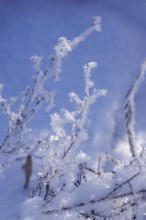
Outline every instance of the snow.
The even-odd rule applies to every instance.
[[[23,186],[24,182],[24,178],[22,170],[22,165],[19,160],[19,162],[15,162],[12,166],[7,169],[5,173],[1,174],[0,181],[0,219],[3,220],[13,219],[18,219],[18,218],[20,214],[20,210],[22,202],[25,200],[28,195],[28,191],[24,191]]]

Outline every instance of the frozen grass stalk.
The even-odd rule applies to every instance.
[[[131,153],[133,157],[136,157],[137,155],[135,140],[135,131],[134,127],[135,123],[135,102],[134,100],[140,85],[143,80],[146,73],[146,59],[142,65],[141,64],[141,69],[136,78],[134,82],[130,88],[125,99],[125,107],[124,105],[125,112],[125,116],[126,122],[127,132],[130,148]]]

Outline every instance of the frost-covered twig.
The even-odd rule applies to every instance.
[[[125,107],[124,105],[125,112],[125,116],[126,122],[127,132],[130,148],[131,153],[133,157],[136,157],[137,153],[136,154],[135,137],[134,127],[135,121],[135,101],[134,103],[135,96],[139,88],[140,84],[142,81],[146,73],[146,62],[145,60],[141,67],[141,69],[134,82],[130,88],[126,96],[125,101]]]
[[[94,199],[88,201],[84,201],[77,204],[75,204],[71,206],[66,206],[59,209],[54,209],[45,211],[44,214],[55,214],[67,211],[74,211],[72,210],[80,208],[83,207],[87,207],[95,204],[104,202],[116,199],[119,199],[123,197],[134,196],[135,192],[134,192],[130,190],[130,192],[124,194],[123,192],[121,195],[115,196],[114,195],[116,191],[123,187],[127,184],[127,185],[141,173],[138,172],[128,179],[122,183],[117,185],[115,188],[106,195],[100,198]],[[145,189],[137,192],[139,194],[146,191]],[[101,218],[101,215],[99,211],[99,215]],[[126,203],[129,204],[129,203],[130,202]],[[116,213],[112,214],[115,215],[115,214]]]
[[[40,80],[39,80],[37,76],[35,82],[32,86],[27,87],[18,97],[9,99],[8,100],[1,97],[0,102],[3,112],[7,115],[8,123],[8,131],[6,136],[1,145],[0,149],[2,153],[11,153],[11,152],[19,150],[24,144],[23,135],[30,131],[26,126],[27,124],[38,111],[41,107],[43,103],[47,103],[49,108],[51,108],[53,104],[54,96],[54,92],[48,92],[44,90]],[[14,107],[18,104],[18,108]]]
[[[132,205],[132,209],[133,213],[132,219],[136,219],[137,217],[136,218],[137,212],[138,200],[136,196],[136,193],[135,193],[131,183],[132,182],[128,181],[129,187],[131,191],[133,197],[132,201],[133,201]]]
[[[101,96],[105,96],[107,92],[107,90],[103,89],[96,90],[94,87],[94,83],[95,82],[91,81],[91,72],[92,68],[94,68],[98,65],[94,62],[90,62],[84,66],[84,70],[85,86],[85,97],[82,99],[79,98],[77,94],[73,93],[71,93],[69,94],[72,102],[76,102],[75,103],[77,107],[76,114],[77,112],[80,116],[81,114],[80,119],[76,120],[74,129],[75,130],[71,138],[71,142],[69,146],[64,152],[63,158],[66,157],[66,156],[70,150],[79,140],[81,135],[83,135],[84,127],[87,120],[87,118],[90,106],[96,102],[97,98]],[[92,92],[91,94],[91,90],[92,88]]]
[[[69,40],[64,37],[59,38],[58,44],[55,47],[55,53],[51,55],[51,58],[52,62],[50,66],[50,67],[52,70],[50,72],[50,76],[52,73],[55,79],[55,80],[59,80],[59,74],[61,70],[62,64],[63,59],[67,56],[69,52],[70,52],[75,48],[82,42],[90,35],[94,32],[97,31],[97,32],[101,32],[101,17],[97,17],[99,16],[93,18],[93,22],[90,26],[89,28],[88,28],[82,33],[77,37],[76,36],[73,40]]]
[[[16,97],[8,99],[3,98],[1,94],[2,88],[3,90],[3,85],[0,84],[0,105],[4,113],[6,114],[8,122],[8,131],[6,136],[0,145],[0,149],[1,153],[6,153],[8,154],[19,151],[24,143],[25,140],[23,138],[26,133],[31,131],[27,127],[28,123],[33,117],[41,108],[44,103],[48,104],[47,110],[54,106],[54,98],[55,92],[50,92],[45,89],[45,83],[47,82],[48,78],[52,77],[56,80],[59,80],[59,74],[61,70],[62,63],[64,58],[75,48],[91,34],[95,31],[101,32],[101,17],[95,17],[92,25],[88,28],[80,35],[72,40],[68,40],[64,37],[61,37],[55,47],[54,52],[50,56],[50,64],[42,71],[41,65],[42,57],[35,55],[31,57],[32,62],[34,63],[34,67],[36,71],[36,75],[35,75],[33,84],[31,86],[27,86],[25,90],[21,94]]]
[[[122,198],[122,195],[125,196],[129,195],[133,195],[133,192],[131,191],[128,193],[124,194],[116,196],[117,197],[113,196],[112,198],[112,195],[114,195],[115,191],[122,187],[126,184],[129,184],[130,180],[131,181],[139,175],[141,173],[137,173],[131,177],[127,180],[117,186],[105,196],[98,199],[91,200],[87,202],[84,201],[84,202],[71,206],[67,207],[63,207],[60,211],[65,211],[73,209],[73,208],[85,206],[90,204],[94,204],[100,202],[101,202],[107,199],[118,198],[120,198],[121,195]],[[51,213],[54,212],[50,210],[45,213],[49,213],[47,212]],[[146,190],[143,190],[138,193],[140,193]]]
[[[63,163],[67,163],[72,161],[68,161],[67,157],[69,152],[74,150],[75,146],[85,139],[87,135],[84,127],[85,127],[90,106],[94,103],[95,103],[96,99],[101,96],[105,96],[107,91],[103,89],[104,90],[97,90],[93,88],[94,84],[90,79],[91,75],[90,71],[91,73],[92,68],[96,67],[96,63],[92,62],[91,62],[84,66],[85,86],[85,97],[81,100],[77,94],[73,92],[69,94],[70,98],[70,101],[75,103],[76,107],[75,111],[71,112],[70,112],[66,109],[61,109],[60,114],[59,113],[55,113],[51,116],[51,120],[52,134],[48,140],[49,144],[49,148],[46,148],[45,151],[51,152],[50,158],[51,158],[49,162],[54,166],[53,170],[57,170],[56,175],[55,173],[55,178],[60,178],[61,173],[65,172],[65,169],[68,167]],[[71,125],[70,134],[67,134],[68,130],[64,130],[68,124]],[[48,180],[48,184],[52,180],[51,175],[49,175]],[[77,185],[80,185],[81,179],[78,179]],[[81,178],[82,174],[82,172],[77,175]],[[44,174],[44,176],[46,176],[47,170]],[[55,199],[56,194],[55,192],[54,197]],[[58,148],[55,148],[57,144]],[[44,179],[40,179],[41,182]],[[59,191],[60,186],[57,190]],[[52,189],[52,187],[49,188]],[[43,145],[42,148],[43,150]]]

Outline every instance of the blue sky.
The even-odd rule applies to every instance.
[[[146,27],[145,23],[146,19],[146,0],[48,0],[0,0],[0,82],[5,85],[3,95],[7,97],[17,95],[26,85],[31,84],[34,71],[31,63],[29,59],[32,55],[37,54],[44,57],[44,66],[47,61],[47,57],[52,51],[53,47],[61,35],[71,39],[80,34],[92,21],[92,17],[98,15],[102,17],[102,33],[95,33],[91,36],[76,49],[65,59],[61,75],[61,81],[54,86],[57,90],[56,105],[52,112],[62,107],[69,107],[67,93],[73,90],[83,95],[83,71],[82,67],[86,62],[93,61],[98,61],[98,68],[92,72],[97,88],[108,88],[108,94],[106,98],[101,98],[91,111],[91,122],[89,126],[90,134],[93,139],[94,145],[98,145],[101,148],[108,145],[109,147],[118,140],[122,138],[125,133],[124,110],[123,112],[124,98],[130,86],[138,72],[141,64],[146,56]],[[141,132],[146,130],[145,107],[146,109],[146,93],[145,88],[146,84],[146,80],[144,80],[136,98],[136,131]],[[33,126],[46,129],[48,125],[46,121],[46,117],[49,124],[49,114],[45,113],[39,115]],[[0,119],[0,132],[3,136],[6,131],[5,120],[1,114]],[[98,139],[95,135],[98,134]]]

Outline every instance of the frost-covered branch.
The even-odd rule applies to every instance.
[[[33,79],[32,85],[28,86],[16,97],[7,99],[2,96],[3,85],[0,84],[0,105],[8,120],[8,131],[6,136],[0,146],[0,160],[1,164],[12,161],[13,155],[17,159],[24,156],[27,152],[31,153],[32,159],[35,167],[34,182],[30,197],[24,201],[23,207],[25,207],[20,214],[19,219],[46,220],[49,218],[52,220],[86,220],[105,220],[110,219],[114,220],[121,219],[142,219],[145,214],[146,206],[145,200],[146,196],[146,188],[145,184],[146,180],[146,152],[144,146],[139,154],[136,152],[134,128],[134,122],[135,106],[134,99],[137,91],[146,71],[146,61],[142,66],[142,68],[126,97],[125,104],[125,115],[128,135],[132,157],[125,161],[120,161],[116,159],[111,155],[106,155],[104,152],[99,154],[88,155],[88,149],[82,150],[81,144],[88,139],[87,124],[91,108],[96,102],[99,97],[106,96],[108,90],[102,89],[96,89],[91,76],[92,69],[98,66],[96,62],[89,62],[83,67],[84,71],[84,96],[73,92],[68,93],[70,101],[74,106],[73,110],[63,108],[58,112],[50,114],[50,128],[47,133],[35,138],[30,136],[30,132],[29,123],[40,109],[48,109],[53,108],[55,92],[47,90],[47,86],[48,80],[56,79],[55,81],[60,79],[60,72],[62,67],[63,59],[80,43],[86,39],[89,35],[95,31],[101,32],[101,17],[95,17],[92,25],[77,37],[72,40],[68,40],[64,37],[59,38],[58,42],[49,58],[49,65],[43,69],[42,64],[42,57],[35,56],[31,57],[36,73]],[[10,156],[11,160],[8,160]]]
[[[130,88],[125,99],[125,107],[124,105],[125,112],[125,116],[126,122],[127,132],[130,148],[131,153],[133,157],[136,157],[137,153],[136,151],[135,140],[135,133],[134,129],[135,121],[135,104],[134,100],[137,92],[142,81],[143,80],[146,73],[146,62],[145,60],[141,67],[141,69],[134,82]]]
[[[96,67],[96,63],[91,62],[84,66],[85,90],[85,95],[82,100],[75,92],[69,93],[70,101],[75,103],[76,109],[70,113],[67,109],[61,109],[60,113],[54,113],[51,117],[51,121],[52,133],[48,139],[49,144],[47,148],[41,147],[49,155],[49,161],[51,172],[47,169],[43,175],[45,181],[45,185],[49,186],[46,191],[46,197],[54,192],[52,197],[50,201],[55,198],[62,187],[62,185],[58,187],[58,191],[54,190],[53,189],[51,181],[55,179],[61,181],[62,178],[62,184],[66,186],[66,180],[64,180],[64,172],[68,168],[67,163],[76,163],[73,159],[76,154],[76,147],[83,141],[87,139],[87,133],[85,127],[87,121],[88,115],[90,108],[90,106],[96,102],[97,98],[101,96],[105,96],[107,91],[103,89],[104,90],[96,90],[90,78],[91,77],[91,73],[92,68]],[[82,172],[82,169],[79,169],[81,171],[77,175],[79,180],[75,180],[74,183],[76,185],[80,184],[82,176],[85,176]],[[34,190],[35,194],[38,194],[38,186],[36,186]],[[71,151],[72,158],[72,162],[67,158],[70,158],[69,153]],[[52,180],[52,169],[54,170],[54,174]],[[41,183],[43,180],[43,178],[40,178]],[[81,168],[82,164],[79,164],[79,167]],[[40,185],[39,181],[37,185]],[[46,158],[47,163],[48,158]],[[47,180],[45,179],[47,175]],[[33,195],[34,197],[34,192]]]
[[[63,157],[65,157],[69,151],[76,143],[80,138],[82,134],[83,137],[83,132],[85,124],[87,120],[89,110],[90,106],[96,102],[97,98],[101,96],[105,96],[107,92],[107,90],[103,89],[96,90],[94,87],[94,84],[92,80],[91,82],[91,72],[92,68],[94,68],[98,65],[94,62],[90,62],[84,66],[84,70],[85,86],[85,97],[82,99],[79,98],[77,94],[73,93],[71,93],[69,94],[70,98],[70,101],[75,103],[77,107],[76,113],[79,115],[82,115],[79,117],[81,118],[73,121],[75,122],[72,129],[74,130],[71,138],[71,142],[68,148],[66,149],[65,149]],[[84,133],[84,136],[86,136],[86,133]],[[91,92],[92,90],[92,94]]]
[[[49,187],[53,186],[51,182],[53,181],[56,187],[51,189],[50,193],[53,192],[51,199],[46,200],[47,203],[45,205],[42,212],[42,215],[49,216],[53,219],[61,219],[63,218],[68,220],[70,215],[70,219],[86,219],[88,216],[88,219],[106,219],[110,218],[115,220],[119,218],[126,219],[126,215],[130,219],[142,219],[146,207],[143,205],[143,201],[145,198],[146,193],[145,180],[146,170],[145,172],[146,156],[145,150],[139,154],[139,156],[137,159],[133,158],[129,161],[122,163],[114,160],[114,165],[112,172],[105,172],[104,169],[106,162],[106,160],[110,160],[109,156],[103,155],[97,156],[96,158],[92,157],[92,159],[88,157],[85,153],[81,153],[77,154],[73,161],[70,160],[70,162],[63,165],[64,167],[64,172],[62,176],[60,172],[56,174],[59,175],[59,181],[54,174],[52,181],[49,182]],[[100,157],[100,166],[102,171],[99,176],[99,168],[98,170],[99,162]],[[61,169],[57,167],[58,171]],[[111,161],[113,161],[112,157]]]
[[[97,17],[99,16],[93,18],[93,22],[90,26],[89,28],[88,28],[82,33],[77,37],[76,36],[73,40],[69,40],[64,37],[59,38],[58,44],[55,47],[55,53],[50,56],[52,61],[50,67],[48,68],[51,68],[49,72],[50,72],[50,76],[52,73],[55,79],[55,80],[59,80],[59,74],[61,70],[62,66],[62,62],[65,57],[82,42],[90,35],[94,32],[97,31],[97,32],[101,32],[101,17]],[[52,70],[53,68],[53,72]]]
[[[20,95],[14,98],[7,99],[0,97],[0,104],[3,111],[6,114],[8,122],[8,131],[6,136],[0,147],[1,153],[10,153],[19,149],[21,149],[24,144],[24,140],[23,138],[26,133],[30,132],[30,130],[31,129],[27,128],[27,125],[32,118],[39,110],[44,103],[48,104],[47,105],[48,110],[53,106],[54,98],[54,92],[49,92],[44,90],[43,88],[42,77],[41,79],[42,72],[40,71],[36,76],[34,80],[34,84],[32,86],[28,86]]]
[[[64,37],[61,37],[58,41],[57,45],[55,46],[54,51],[49,57],[49,64],[43,71],[42,66],[42,57],[35,55],[30,58],[34,65],[36,71],[36,75],[34,77],[33,84],[27,87],[21,94],[16,97],[14,97],[7,99],[2,96],[3,85],[0,84],[0,105],[3,112],[7,117],[8,125],[8,130],[6,136],[0,145],[0,152],[4,154],[10,155],[10,153],[15,153],[19,151],[27,151],[23,146],[31,145],[29,139],[28,141],[25,134],[30,133],[30,129],[28,127],[29,122],[31,121],[33,117],[42,107],[45,103],[47,106],[47,111],[54,106],[54,100],[55,92],[49,91],[45,89],[45,85],[50,77],[54,78],[55,80],[59,80],[59,75],[61,71],[62,63],[64,58],[75,48],[91,34],[95,31],[101,32],[101,17],[95,17],[91,26],[85,30],[82,34],[72,40],[68,40]],[[35,143],[32,143],[32,147],[29,147],[29,151],[33,147]],[[25,135],[25,140],[23,139]]]
[[[112,190],[106,195],[100,198],[93,199],[88,201],[83,201],[77,204],[75,204],[71,206],[65,206],[59,209],[54,209],[45,211],[44,214],[60,214],[63,212],[70,212],[75,210],[81,214],[82,215],[91,216],[91,214],[99,217],[99,218],[116,216],[121,214],[122,212],[127,211],[128,211],[127,208],[123,209],[123,206],[129,206],[129,202],[130,203],[132,208],[135,201],[130,198],[136,194],[137,197],[137,194],[139,199],[140,199],[139,195],[141,195],[141,200],[142,198],[142,193],[146,192],[146,189],[140,190],[136,192],[130,191],[126,193],[124,193],[122,187],[123,189],[125,185],[129,185],[140,173],[141,172],[138,172],[128,179],[120,184],[116,183],[114,189]],[[122,205],[114,209],[117,211],[113,212],[110,209],[108,215],[107,213],[105,214],[104,212],[97,208],[95,210],[95,205],[98,204],[100,208],[100,203],[103,204],[103,201],[105,205],[106,203],[107,202],[112,204],[115,198],[118,205],[119,204],[122,202],[120,200],[122,199],[123,200]],[[117,190],[121,190],[123,192],[115,197],[115,193]],[[132,201],[128,201],[126,204],[124,201],[126,198]],[[80,208],[82,207],[82,212],[80,212]],[[87,211],[88,209],[92,211]],[[85,211],[85,212],[83,211],[84,209]]]

